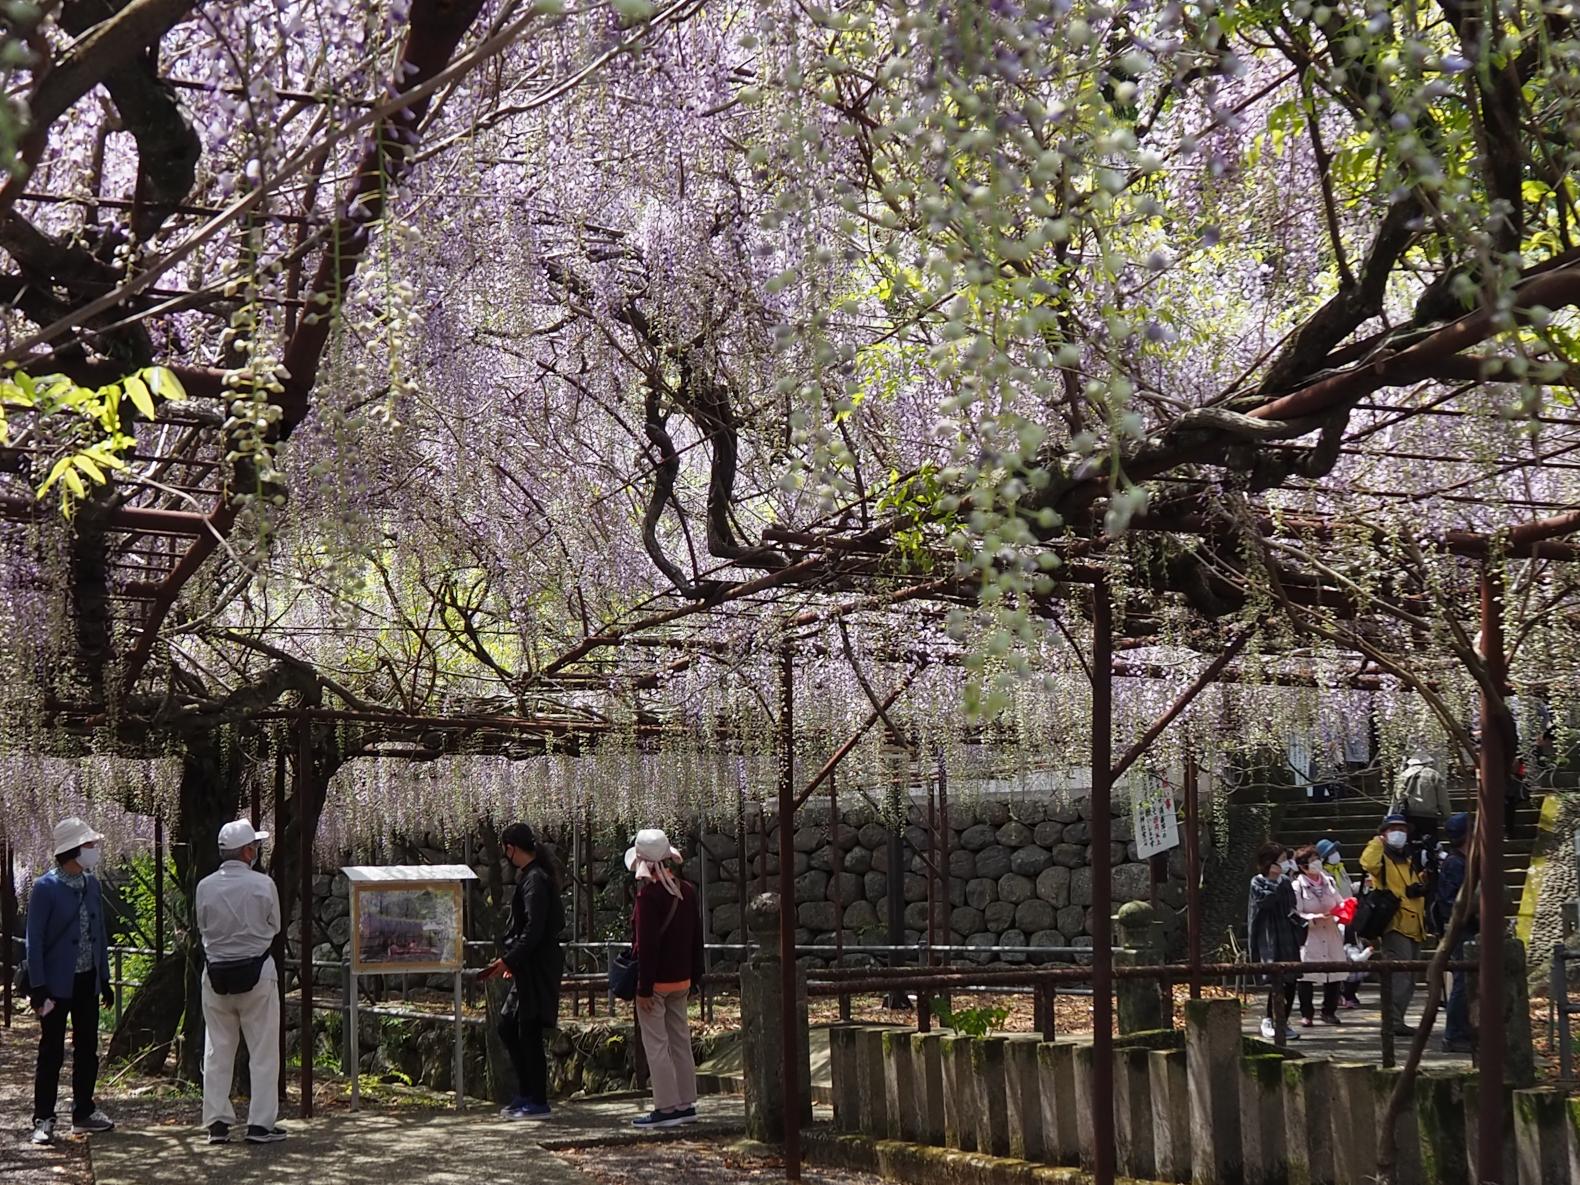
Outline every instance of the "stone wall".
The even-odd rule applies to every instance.
[[[1093,922],[1089,800],[1069,803],[987,801],[951,808],[946,916],[951,944],[983,950],[967,957],[987,963],[992,946],[1070,948],[1089,946]],[[831,946],[839,929],[846,945],[886,945],[890,833],[865,805],[840,812],[838,873],[827,807],[803,811],[790,844],[794,859],[799,945]],[[695,881],[706,875],[712,939],[726,944],[743,942],[738,896],[739,851],[736,835],[704,832],[701,853],[688,860],[687,874]],[[926,930],[929,844],[921,810],[913,806],[904,834],[904,945],[921,943]],[[1137,858],[1127,805],[1110,822],[1113,905],[1150,896],[1149,866]],[[1185,891],[1183,849],[1176,849],[1167,859],[1167,877],[1158,892],[1166,933],[1174,947],[1181,932]],[[762,837],[755,826],[747,841],[747,892],[754,892],[763,867]],[[768,819],[766,873],[778,877],[777,826]],[[1025,954],[1005,954],[1004,962],[1026,962]],[[829,961],[822,956],[806,960],[816,966]],[[865,956],[846,956],[854,964]]]
[[[1093,924],[1089,799],[1070,802],[988,800],[952,806],[949,831],[948,940],[956,946],[982,948],[983,954],[963,956],[987,963],[992,946],[1070,948],[1088,947]],[[839,827],[840,871],[837,875],[827,804],[817,804],[800,811],[790,845],[795,876],[799,945],[832,946],[838,929],[846,945],[887,945],[889,831],[866,804],[842,810]],[[671,828],[671,838],[687,856],[683,874],[704,890],[711,942],[744,943],[739,897],[740,858],[737,835],[710,829]],[[622,940],[627,936],[631,882],[622,859],[629,838],[611,834],[593,839],[589,872],[594,894],[593,938]],[[922,809],[912,806],[903,836],[904,945],[919,944],[927,927],[927,837]],[[314,881],[315,958],[333,964],[348,958],[351,923],[345,878],[324,873]],[[1137,858],[1128,803],[1121,803],[1110,820],[1113,906],[1150,896],[1149,867]],[[779,864],[776,817],[753,809],[745,841],[747,895],[755,894],[764,872],[776,890]],[[1184,853],[1181,847],[1170,853],[1158,900],[1171,953],[1183,950]],[[479,877],[470,904],[473,937],[489,938],[502,928],[503,910],[488,909],[485,888],[504,885],[500,898],[508,897],[509,870],[474,858]],[[423,839],[402,856],[414,863],[457,863],[462,856]],[[738,960],[731,952],[714,955],[715,966],[729,967]],[[288,942],[295,955],[297,923],[293,917]],[[561,858],[570,851],[569,837],[560,837]],[[1026,954],[1009,954],[1003,961],[1025,962]],[[817,966],[829,961],[821,955],[806,961]],[[566,889],[568,917],[573,895]]]

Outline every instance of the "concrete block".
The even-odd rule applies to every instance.
[[[1465,1086],[1465,1130],[1466,1162],[1470,1169],[1469,1180],[1478,1180],[1479,1152],[1479,1075],[1468,1075]],[[1504,1093],[1501,1180],[1507,1185],[1518,1180],[1516,1152],[1513,1089],[1505,1084]]]
[[[1043,1042],[1037,1046],[1045,1161],[1055,1165],[1072,1166],[1079,1162],[1079,1148],[1075,1109],[1074,1044]]]
[[[1095,1094],[1093,1086],[1095,1062],[1094,1047],[1088,1043],[1074,1045],[1074,1086],[1077,1145],[1077,1161],[1082,1168],[1089,1171],[1094,1168],[1096,1144],[1093,1105]]]
[[[860,1086],[859,1119],[861,1133],[875,1139],[888,1138],[887,1091],[883,1042],[884,1032],[883,1028],[864,1026],[857,1030],[856,1040],[858,1076]]]
[[[1149,1180],[1156,1178],[1156,1161],[1153,1130],[1153,1103],[1151,1093],[1150,1051],[1144,1048],[1128,1048],[1116,1051],[1114,1081],[1114,1117],[1117,1171],[1120,1175]]]
[[[1198,999],[1186,1003],[1186,1048],[1191,1114],[1192,1182],[1196,1185],[1235,1185],[1242,1180],[1243,1153],[1241,1148],[1239,1063],[1241,1046],[1241,1007],[1235,999]]]
[[[1569,1174],[1567,1178],[1571,1182],[1580,1181],[1580,1096],[1569,1098],[1566,1102],[1566,1126],[1568,1142],[1568,1158]]]
[[[1569,1111],[1564,1093],[1554,1089],[1514,1090],[1513,1099],[1517,1169],[1519,1182],[1557,1182],[1574,1179],[1567,1174],[1570,1156]]]
[[[910,1031],[905,1029],[889,1029],[882,1032],[882,1053],[884,1064],[886,1111],[888,1138],[915,1142],[919,1139],[920,1121],[916,1105],[921,1096],[916,1084],[911,1053]]]
[[[983,1037],[973,1041],[969,1050],[977,1104],[975,1115],[977,1130],[976,1148],[979,1152],[995,1156],[1007,1157],[1010,1153],[1009,1120],[1006,1073],[1006,1037]]]
[[[829,1031],[831,1090],[835,1129],[842,1133],[853,1134],[860,1131],[860,1083],[858,1059],[856,1049],[856,1036],[859,1026],[850,1024],[833,1024]]]
[[[1413,1088],[1403,1100],[1394,1131],[1396,1153],[1393,1185],[1422,1185],[1419,1130],[1415,1109]],[[1373,1107],[1376,1115],[1379,1145],[1384,1136],[1383,1117],[1391,1095],[1402,1073],[1398,1068],[1388,1069],[1373,1067],[1372,1072],[1373,1094]]]
[[[1330,1062],[1318,1059],[1287,1060],[1282,1066],[1285,1151],[1290,1185],[1333,1185],[1335,1177],[1332,1141],[1332,1083]]]
[[[1191,1175],[1190,1126],[1190,1106],[1185,1052],[1181,1050],[1154,1050],[1148,1052],[1156,1179],[1171,1182],[1189,1182]]]
[[[944,1036],[942,1054],[945,1145],[965,1152],[976,1150],[976,1101],[975,1078],[971,1064],[970,1046],[973,1039],[964,1035],[951,1033]]]
[[[1465,1087],[1469,1074],[1462,1072],[1421,1074],[1416,1082],[1415,1101],[1423,1180],[1429,1185],[1439,1185],[1468,1180],[1470,1173],[1466,1142],[1458,1138],[1459,1133],[1466,1130]]]
[[[1006,1091],[1009,1131],[1009,1156],[1036,1163],[1043,1159],[1045,1146],[1039,1070],[1037,1053],[1039,1042],[1033,1038],[1018,1037],[1009,1040],[1005,1047]]]
[[[1247,1185],[1285,1185],[1288,1175],[1283,1098],[1283,1068],[1286,1060],[1276,1053],[1240,1058],[1238,1065],[1238,1080],[1240,1107],[1241,1180]],[[1212,1135],[1193,1123],[1192,1140],[1211,1139]]]
[[[1378,1116],[1374,1103],[1371,1064],[1334,1063],[1331,1068],[1333,1091],[1332,1122],[1335,1180],[1338,1185],[1371,1185],[1376,1173],[1377,1132]]]
[[[918,1142],[932,1146],[943,1146],[945,1141],[944,1097],[945,1093],[942,1063],[942,1043],[946,1035],[939,1032],[910,1033],[913,1079],[917,1088],[916,1112],[918,1124]]]

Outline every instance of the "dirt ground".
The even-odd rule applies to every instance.
[[[782,1162],[778,1157],[740,1152],[724,1145],[684,1141],[659,1144],[641,1144],[554,1152],[558,1158],[575,1167],[598,1185],[649,1185],[654,1181],[682,1182],[686,1185],[748,1185],[784,1181]],[[866,1174],[807,1166],[801,1178],[807,1185],[884,1185],[882,1179]]]

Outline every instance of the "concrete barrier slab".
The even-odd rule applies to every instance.
[[[1069,1043],[1045,1042],[1038,1045],[1037,1052],[1043,1125],[1044,1159],[1054,1165],[1075,1166],[1079,1159],[1079,1146],[1075,1104],[1074,1045]]]
[[[1005,1046],[1006,1070],[1006,1095],[1008,1103],[1010,1156],[1037,1163],[1044,1159],[1045,1148],[1040,1077],[1037,1054],[1039,1041],[1035,1038],[1016,1037],[1009,1040]]]
[[[1156,1178],[1164,1182],[1189,1182],[1191,1178],[1190,1109],[1186,1055],[1183,1050],[1153,1050],[1148,1052]]]

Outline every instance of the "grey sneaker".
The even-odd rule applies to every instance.
[[[249,1125],[245,1137],[245,1142],[252,1144],[264,1144],[284,1141],[287,1137],[287,1133],[278,1127],[267,1128],[257,1125]]]
[[[51,1145],[54,1140],[54,1130],[55,1122],[53,1118],[36,1120],[31,1137],[31,1144],[40,1146]]]
[[[104,1133],[113,1130],[115,1126],[114,1122],[99,1109],[95,1109],[92,1113],[80,1119],[72,1119],[72,1134],[89,1134]]]

